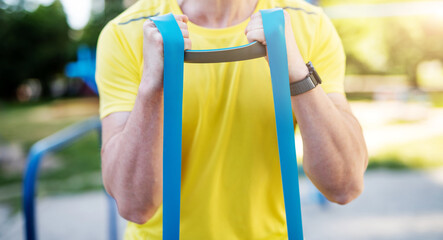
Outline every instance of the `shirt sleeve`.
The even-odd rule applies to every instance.
[[[344,81],[346,58],[341,40],[332,23],[326,15],[321,10],[320,15],[320,20],[314,38],[313,47],[313,51],[311,55],[311,60],[322,81],[321,86],[326,93],[338,92],[344,94]]]
[[[112,113],[117,112],[132,111],[137,94],[140,81],[140,71],[137,66],[139,66],[135,57],[131,54],[130,47],[123,35],[118,31],[117,26],[111,22],[105,26],[100,35],[97,48],[96,71],[96,80],[99,92],[100,100],[100,117],[103,118]]]

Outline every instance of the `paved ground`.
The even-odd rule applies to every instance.
[[[302,202],[305,238],[311,240],[337,239],[342,240],[368,240],[372,239],[381,240],[410,240],[443,240],[443,169],[429,171],[388,171],[380,170],[368,172],[366,176],[365,191],[357,200],[345,206],[329,204],[325,209],[316,203],[315,196],[309,182],[305,179],[301,180]],[[75,239],[93,240],[107,239],[107,211],[106,198],[102,192],[92,192],[87,194],[52,197],[38,200],[38,227],[40,239],[62,239],[66,240]],[[13,239],[23,239],[21,214],[6,220],[8,209],[0,207],[0,240]],[[125,222],[120,219],[119,234],[123,233]]]
[[[384,240],[401,240],[443,240],[443,169],[425,172],[393,172],[381,171],[369,172],[366,177],[364,193],[355,201],[345,206],[331,205],[329,209],[323,210],[313,205],[305,206],[303,210],[305,226],[306,239],[314,239],[367,240],[371,239]]]

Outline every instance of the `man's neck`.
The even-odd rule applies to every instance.
[[[190,21],[200,26],[211,28],[223,28],[238,24],[250,17],[254,11],[257,4],[258,0],[176,0],[185,15],[187,15]]]

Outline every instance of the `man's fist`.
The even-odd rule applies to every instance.
[[[163,46],[163,39],[159,31],[155,25],[154,22],[149,19],[144,22],[143,27],[143,57],[144,61],[142,82],[145,81],[147,85],[158,88],[162,88],[163,82],[163,69],[164,65]],[[175,18],[182,33],[184,40],[184,49],[191,49],[191,41],[189,38],[189,34],[187,24],[188,19],[186,15],[174,15]]]
[[[290,82],[293,82],[301,80],[305,78],[309,72],[301,55],[294,37],[292,26],[289,13],[284,10],[285,22],[285,29],[286,43],[288,62],[289,72],[289,76]],[[266,43],[261,14],[259,11],[251,16],[251,20],[245,30],[246,36],[249,42],[257,41],[266,46]]]

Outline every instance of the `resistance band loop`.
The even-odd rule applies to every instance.
[[[184,41],[180,30],[172,14],[168,14],[151,18],[163,37],[164,51],[164,123],[163,156],[163,240],[179,240],[180,230],[180,195],[181,179],[182,125],[183,79],[184,51]],[[290,240],[303,240],[297,163],[296,158],[292,112],[289,85],[289,80],[285,36],[284,15],[282,9],[271,9],[269,10],[261,10],[271,73],[279,153],[285,205],[288,234]]]

